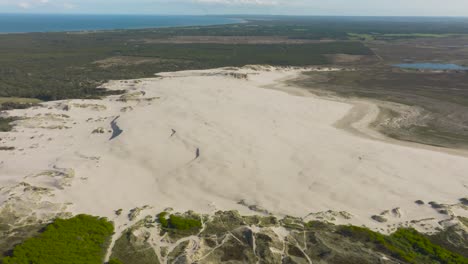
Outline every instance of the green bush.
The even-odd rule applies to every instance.
[[[3,259],[3,264],[28,264],[32,263],[37,264],[94,264],[99,264],[103,263],[104,256],[111,236],[114,230],[113,224],[104,218],[100,218],[87,215],[79,215],[69,219],[56,219],[52,224],[48,225],[42,233],[36,237],[30,238],[23,243],[15,247],[11,255]]]
[[[160,223],[162,227],[167,228],[168,228],[168,219],[167,221],[166,217],[168,213],[166,212],[161,212],[158,216],[158,220]]]
[[[191,218],[174,215],[170,215],[168,219],[167,218],[168,213],[167,212],[163,212],[158,215],[158,220],[163,228],[181,230],[187,230],[198,229],[202,227],[201,221]]]
[[[201,228],[202,225],[200,221],[195,219],[187,218],[182,217],[174,215],[169,216],[169,227],[172,228],[179,230],[188,230]]]

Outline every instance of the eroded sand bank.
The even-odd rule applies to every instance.
[[[246,214],[267,212],[275,214],[325,219],[337,223],[350,223],[387,231],[399,225],[424,219],[417,228],[428,231],[448,223],[454,215],[468,216],[468,210],[458,201],[468,194],[468,157],[357,136],[335,125],[356,105],[300,95],[299,90],[277,85],[283,80],[296,77],[302,69],[277,69],[266,67],[245,67],[241,69],[222,69],[166,73],[155,78],[130,81],[112,81],[105,86],[110,89],[124,89],[129,92],[122,96],[112,96],[102,100],[74,100],[44,103],[41,107],[13,111],[8,114],[23,117],[13,132],[2,134],[1,145],[16,147],[14,151],[0,151],[0,201],[3,205],[28,199],[56,205],[68,205],[66,211],[106,216],[122,227],[128,220],[127,215],[115,216],[116,209],[129,210],[147,205],[145,214],[160,212],[169,206],[179,211],[191,210],[208,213],[217,210],[238,210]],[[446,205],[442,214],[427,204],[432,201]],[[379,222],[370,217],[380,215],[387,222]],[[416,205],[415,200],[425,201],[425,205]],[[115,124],[122,132],[115,136]],[[25,183],[37,188],[23,188]],[[53,210],[64,210],[57,206]]]

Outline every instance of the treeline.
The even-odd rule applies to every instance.
[[[96,98],[121,92],[95,89],[108,80],[117,79],[129,79],[150,77],[159,72],[200,69],[229,66],[242,66],[248,64],[263,64],[301,66],[310,65],[321,65],[329,63],[328,58],[323,55],[341,53],[362,55],[371,54],[370,50],[359,42],[318,43],[295,45],[238,45],[208,44],[150,44],[129,39],[136,33],[129,31],[128,36],[123,33],[72,34],[61,33],[12,35],[0,36],[0,97],[14,97],[35,98],[46,101],[75,98]],[[103,67],[96,62],[115,57],[119,57],[121,61],[110,67]],[[146,61],[140,63],[138,59]]]
[[[468,20],[460,18],[446,19],[443,23],[426,18],[347,18],[325,17],[259,17],[245,17],[250,23],[212,26],[110,31],[87,33],[37,33],[0,35],[0,97],[20,97],[35,98],[45,101],[72,98],[96,98],[118,92],[95,89],[109,79],[125,79],[149,77],[158,72],[208,68],[227,66],[241,66],[247,64],[264,64],[297,66],[326,64],[331,62],[323,55],[343,53],[357,55],[371,54],[370,50],[359,42],[349,42],[349,33],[366,34],[396,34],[419,33],[432,34],[447,33],[468,34]],[[171,36],[280,36],[293,39],[321,39],[344,40],[340,42],[293,45],[232,45],[210,44],[150,44],[145,40],[166,38]],[[94,62],[117,56],[131,56],[157,59],[150,62],[140,63],[124,63],[110,67],[102,67]]]

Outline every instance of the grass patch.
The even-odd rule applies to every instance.
[[[69,219],[57,219],[51,224],[46,227],[44,231],[36,237],[28,239],[23,243],[15,247],[11,255],[3,259],[3,264],[20,264],[24,263],[51,264],[64,264],[68,263],[79,264],[92,264],[94,263],[99,264],[103,263],[105,252],[114,229],[113,224],[106,219],[87,215],[79,215]]]
[[[0,132],[7,132],[12,130],[13,126],[12,127],[11,122],[15,121],[15,119],[11,117],[4,118],[0,117]]]
[[[113,258],[115,259],[110,259],[108,263],[109,264],[123,264],[120,260]]]
[[[408,263],[434,263],[459,264],[468,263],[468,259],[458,254],[452,252],[433,243],[425,236],[413,229],[407,229],[403,228],[388,236],[375,232],[365,228],[353,226],[342,226],[338,231],[340,234],[350,238],[353,240],[360,241],[367,244],[373,244],[376,249],[385,252],[390,255]]]
[[[124,231],[121,237],[117,239],[114,246],[112,250],[111,259],[115,262],[109,262],[109,264],[158,264],[160,263],[157,256],[152,246],[145,239],[139,238],[133,234],[131,229]]]
[[[461,37],[468,36],[467,34],[445,34],[441,33],[437,34],[425,33],[395,33],[391,34],[391,33],[387,34],[369,33],[348,33],[349,39],[352,40],[370,41],[377,40],[392,40],[401,39],[424,38],[438,38],[457,37]]]
[[[31,103],[32,104],[36,103],[40,103],[41,101],[37,99],[31,98],[27,98],[9,97],[0,97],[0,105],[7,103],[14,103],[23,104],[27,104]]]
[[[37,104],[41,102],[41,100],[33,98],[28,98],[8,97],[0,97],[0,111],[6,110],[17,109],[23,109],[28,108]]]

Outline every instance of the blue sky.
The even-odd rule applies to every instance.
[[[0,0],[0,13],[68,13],[121,14],[190,14],[198,15],[211,14],[264,14],[287,15],[346,15],[423,16],[468,16],[468,0],[336,0]]]

